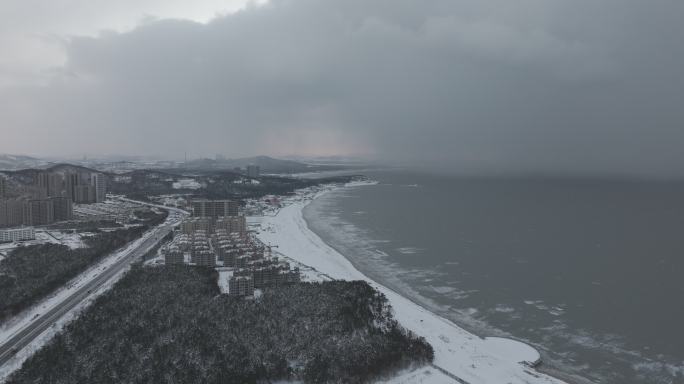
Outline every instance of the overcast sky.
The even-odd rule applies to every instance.
[[[231,157],[260,154],[283,155],[351,155],[470,171],[531,172],[606,172],[684,176],[684,0],[472,0],[272,0],[266,3],[246,5],[244,1],[122,0],[3,0],[0,7],[0,153],[47,155],[147,154],[182,158],[185,150],[193,156],[221,154]]]

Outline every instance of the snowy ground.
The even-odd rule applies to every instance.
[[[329,191],[330,188],[302,190],[298,195],[282,201],[284,207],[274,214],[250,219],[250,223],[258,229],[257,237],[266,244],[278,245],[278,253],[298,263],[304,274],[304,280],[321,280],[329,278],[348,280],[365,280],[385,294],[394,309],[395,317],[403,326],[424,337],[435,349],[435,366],[402,373],[386,383],[427,383],[432,384],[457,382],[454,378],[441,372],[440,368],[463,381],[472,384],[498,383],[515,384],[527,383],[534,384],[560,384],[564,382],[534,370],[527,364],[539,360],[538,352],[525,344],[512,340],[497,338],[481,338],[461,328],[452,322],[437,315],[393,291],[371,280],[355,268],[345,257],[329,246],[319,237],[309,229],[302,215],[302,209],[313,199]],[[360,186],[365,183],[349,183],[348,187]]]
[[[233,269],[225,267],[219,267],[215,269],[218,271],[218,280],[217,282],[220,289],[221,293],[225,294],[229,294],[229,281],[233,274]]]
[[[175,189],[198,189],[202,187],[202,185],[195,180],[193,179],[189,178],[187,179],[181,179],[176,182],[173,183],[172,186]]]
[[[3,256],[8,255],[11,251],[20,246],[28,246],[49,243],[66,245],[72,249],[86,247],[81,238],[93,235],[92,233],[71,233],[55,230],[37,229],[35,233],[37,239],[24,241],[4,243],[0,244],[0,261]]]
[[[42,238],[46,242],[65,245],[72,249],[85,247],[82,237],[94,235],[91,233],[69,233],[60,231],[48,230],[43,231],[36,231],[36,239]]]
[[[160,265],[164,264],[164,257],[162,253],[162,248],[160,247],[157,251],[155,257],[153,257],[145,261],[143,264],[147,266],[153,266]]]
[[[391,378],[377,381],[376,384],[451,384],[455,383],[455,380],[437,370],[430,366],[417,369],[404,371]]]

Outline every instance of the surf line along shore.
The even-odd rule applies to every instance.
[[[340,186],[300,190],[294,196],[285,198],[281,201],[282,207],[272,214],[250,218],[250,222],[258,225],[257,236],[263,243],[277,246],[279,254],[311,268],[318,273],[306,276],[310,280],[329,278],[343,280],[362,280],[367,282],[385,295],[393,308],[395,317],[402,326],[423,337],[433,346],[435,354],[434,364],[442,374],[446,373],[470,384],[491,383],[565,384],[560,380],[537,371],[532,367],[540,361],[540,354],[528,344],[505,338],[483,338],[473,334],[392,290],[372,280],[356,269],[348,259],[326,243],[309,228],[303,216],[303,209],[315,199],[337,188],[353,188],[376,184],[372,182],[353,182]],[[420,382],[433,382],[422,377]]]

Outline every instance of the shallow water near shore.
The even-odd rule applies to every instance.
[[[346,256],[366,275],[482,335],[503,335],[521,339],[540,349],[549,368],[598,381],[612,383],[679,383],[684,379],[684,333],[679,326],[684,323],[684,284],[680,283],[684,265],[684,183],[634,182],[565,179],[543,180],[505,180],[463,179],[397,171],[369,173],[379,185],[339,189],[319,197],[306,207],[303,214],[311,229]]]

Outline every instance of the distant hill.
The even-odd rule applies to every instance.
[[[329,165],[352,166],[366,166],[373,163],[370,160],[356,157],[348,156],[317,156],[313,157],[309,156],[289,156],[284,159],[291,160],[312,165]]]
[[[32,168],[43,168],[49,166],[51,163],[48,161],[28,156],[4,154],[0,154],[0,170],[14,170]]]
[[[46,162],[42,163],[40,159],[35,159],[39,165],[35,167],[19,167],[15,169],[0,169],[0,173],[8,181],[8,195],[13,196],[18,196],[25,193],[25,187],[32,185],[34,182],[34,177],[37,173],[47,171],[61,174],[70,173],[103,173],[109,179],[112,175],[89,168],[81,166],[63,163],[55,164]],[[27,160],[23,163],[28,165],[31,160]],[[14,155],[9,158],[16,158]],[[30,159],[34,158],[26,157]]]
[[[340,161],[336,162],[331,159],[315,161],[301,161],[290,159],[279,159],[267,156],[250,157],[231,159],[201,159],[189,161],[182,167],[182,171],[194,170],[201,171],[231,171],[235,168],[245,169],[250,164],[259,166],[262,174],[287,174],[348,169],[358,165],[351,163],[345,164]],[[76,172],[99,172],[94,169],[80,165],[63,163],[25,156],[0,154],[0,171],[25,171],[29,173],[45,169],[55,172],[63,173],[67,171]],[[168,164],[147,164],[148,169],[153,168],[167,169]],[[95,164],[95,168],[103,168],[100,172],[110,176],[111,167],[99,167]],[[132,166],[137,163],[121,162],[122,166],[128,163]]]
[[[259,166],[262,173],[293,173],[308,172],[316,170],[320,170],[321,167],[296,161],[278,159],[266,156],[257,156],[253,157],[221,160],[207,159],[194,160],[187,163],[187,167],[192,168],[204,169],[208,168],[215,169],[221,169],[244,168],[251,164]]]
[[[60,163],[51,166],[45,170],[52,172],[59,173],[103,173],[99,171],[91,168],[82,166],[65,163]]]

